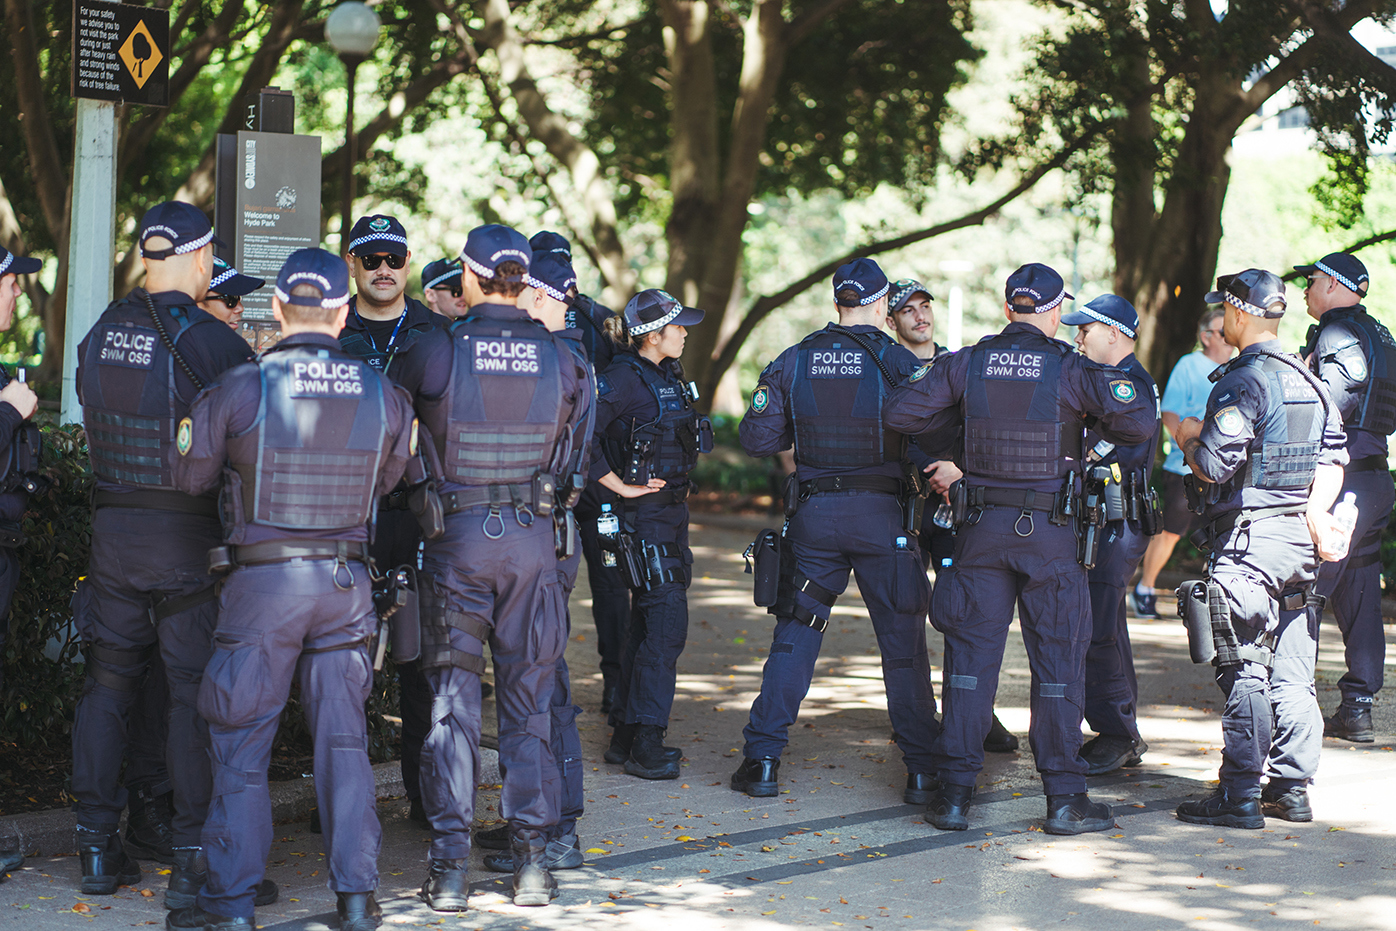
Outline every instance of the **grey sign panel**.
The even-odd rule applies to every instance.
[[[298,249],[320,245],[321,138],[317,136],[241,131],[237,135],[235,186],[235,266],[245,274],[266,279],[269,285],[244,298],[244,320],[272,320],[272,286],[287,255]]]

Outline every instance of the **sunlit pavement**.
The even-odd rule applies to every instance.
[[[1180,800],[1210,792],[1219,760],[1221,696],[1205,668],[1190,664],[1180,621],[1131,621],[1141,692],[1141,729],[1150,747],[1142,766],[1092,780],[1092,797],[1114,806],[1117,829],[1072,839],[1041,833],[1045,805],[1026,743],[1029,671],[1016,627],[1010,639],[997,705],[999,716],[1024,742],[1020,753],[988,757],[967,832],[938,832],[900,798],[906,774],[890,735],[873,636],[856,591],[844,594],[835,610],[813,686],[783,761],[780,797],[755,800],[730,791],[726,781],[740,761],[741,733],[769,643],[770,617],[752,606],[740,552],[761,522],[711,518],[694,529],[695,581],[690,593],[691,625],[668,742],[687,751],[679,781],[644,782],[599,761],[610,732],[597,712],[600,693],[585,578],[573,599],[574,631],[569,650],[586,756],[587,815],[580,827],[587,866],[557,874],[563,893],[549,908],[515,909],[508,896],[508,877],[484,872],[474,854],[472,910],[458,915],[433,913],[415,896],[424,873],[428,835],[407,820],[404,800],[380,801],[384,833],[379,896],[387,927],[761,929],[793,927],[996,929],[1064,927],[1111,929],[1396,928],[1396,812],[1388,801],[1396,772],[1396,716],[1389,701],[1378,704],[1377,743],[1364,746],[1326,740],[1310,825],[1269,819],[1261,832],[1182,825],[1171,813]],[[0,927],[69,928],[77,921],[116,927],[163,925],[164,877],[150,863],[142,886],[109,898],[78,896],[74,858],[32,860],[0,888]],[[269,874],[282,885],[282,900],[257,912],[262,927],[285,930],[336,927],[320,841],[302,822],[278,827]],[[1341,669],[1341,640],[1330,622],[1320,654],[1320,702],[1331,712]],[[481,817],[496,817],[497,794],[481,791]],[[940,656],[940,637],[931,631],[932,663]]]

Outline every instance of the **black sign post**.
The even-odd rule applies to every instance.
[[[168,10],[107,2],[103,0],[74,0],[72,97],[165,107],[169,105],[169,71],[170,47]]]

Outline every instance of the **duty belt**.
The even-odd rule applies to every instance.
[[[273,541],[263,543],[231,546],[227,547],[233,566],[240,566],[282,562],[297,558],[306,559],[335,559],[342,562],[352,560],[366,563],[370,560],[368,544],[364,542],[326,541]]]
[[[1377,471],[1387,471],[1389,467],[1387,457],[1378,454],[1364,457],[1351,461],[1344,471],[1348,473],[1353,473]]]
[[[799,495],[803,499],[815,494],[857,490],[900,496],[903,492],[903,483],[898,479],[885,476],[856,476],[832,475],[806,481],[799,483]]]
[[[495,507],[510,504],[517,508],[522,507],[536,507],[531,486],[516,484],[505,484],[473,487],[465,490],[439,493],[444,515],[451,515],[475,507],[491,506]]]
[[[190,496],[181,492],[169,491],[141,490],[119,493],[97,489],[93,496],[93,510],[108,507],[165,510],[192,514],[215,519],[220,516],[216,499]]]
[[[411,493],[411,488],[397,488],[379,498],[378,505],[379,510],[407,510],[409,506],[409,500]]]
[[[661,505],[675,504],[685,502],[689,495],[691,488],[689,484],[676,487],[666,487],[658,491],[632,499],[642,503]]]
[[[972,486],[969,490],[968,506],[971,508],[988,506],[1052,512],[1056,506],[1056,497],[1053,492],[1030,490],[1022,490],[985,486]]]
[[[1202,552],[1208,552],[1214,549],[1215,542],[1221,535],[1234,528],[1238,528],[1244,532],[1256,521],[1287,515],[1298,516],[1304,514],[1304,509],[1289,505],[1279,505],[1262,508],[1245,508],[1225,513],[1193,533],[1189,541]]]

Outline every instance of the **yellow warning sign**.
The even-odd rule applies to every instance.
[[[136,84],[137,88],[143,88],[147,80],[152,76],[163,57],[153,37],[143,21],[139,21],[119,49],[118,54]]]

